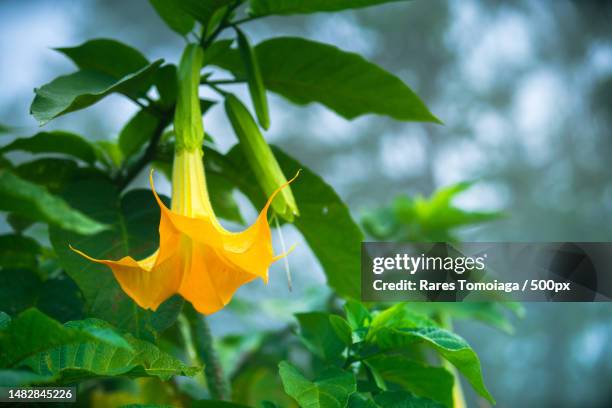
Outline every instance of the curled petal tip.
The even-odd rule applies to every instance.
[[[288,182],[288,183],[292,183],[300,174],[302,171],[301,167],[300,169],[298,169],[296,173]]]
[[[83,252],[75,248],[70,244],[67,246],[74,252],[78,254],[86,259],[90,260],[90,261],[99,263],[100,261],[96,259],[89,256]]]

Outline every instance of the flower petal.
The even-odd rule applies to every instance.
[[[132,257],[126,256],[117,261],[96,259],[89,256],[81,251],[70,246],[70,249],[89,260],[98,263],[108,266],[112,271],[116,279],[119,283],[123,291],[129,296],[142,308],[156,310],[159,306],[162,303],[176,292],[180,283],[180,276],[175,272],[179,269],[177,264],[178,258],[175,257],[170,258],[160,264],[155,264],[159,257],[159,250],[152,255],[140,261],[136,261]]]

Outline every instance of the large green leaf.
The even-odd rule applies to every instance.
[[[386,391],[375,395],[373,399],[361,393],[356,393],[352,394],[347,408],[444,408],[443,404],[424,398],[418,397],[406,391]]]
[[[40,375],[30,370],[22,369],[0,369],[0,387],[20,387],[35,384],[41,384],[51,382],[53,381],[53,377],[51,377]]]
[[[167,109],[171,107],[175,104],[178,92],[177,69],[176,65],[172,64],[168,64],[161,67],[157,73],[155,79],[155,85],[159,94],[159,104],[162,108]]]
[[[217,400],[201,400],[192,402],[191,408],[249,408],[245,405],[238,404],[231,402]]]
[[[69,277],[63,273],[46,280],[41,283],[38,290],[38,296],[34,306],[49,316],[61,322],[82,319],[84,316],[84,301],[82,293],[74,281]]]
[[[96,340],[84,341],[77,344],[67,344],[40,353],[29,358],[26,363],[31,368],[40,375],[53,376],[58,383],[70,383],[96,377],[121,376],[135,377],[154,376],[166,381],[173,375],[195,375],[200,369],[193,367],[188,367],[179,360],[160,350],[154,344],[138,339],[128,334],[120,338],[125,343],[123,347],[115,343]],[[89,332],[108,335],[111,329],[107,323],[94,319],[70,322],[65,326]]]
[[[504,307],[513,307],[507,305],[512,302],[464,302],[460,303],[434,302],[420,302],[411,304],[410,308],[418,312],[432,314],[438,314],[443,313],[452,318],[463,319],[471,319],[478,320],[509,334],[514,333],[514,328],[512,324],[504,310]]]
[[[404,303],[398,303],[393,306],[383,311],[376,314],[369,327],[368,337],[372,338],[376,335],[377,331],[390,328],[394,328],[437,327],[437,323],[425,315],[416,312],[411,308],[410,304]]]
[[[57,51],[65,55],[73,61],[80,69],[94,71],[106,74],[114,78],[119,78],[135,72],[147,66],[149,62],[138,50],[115,40],[109,39],[92,39],[78,46],[72,47],[56,48]]]
[[[347,207],[333,189],[317,175],[278,148],[273,147],[273,152],[285,175],[294,175],[301,169],[300,175],[292,185],[292,191],[300,209],[300,216],[295,219],[294,224],[300,231],[323,267],[329,285],[341,296],[356,298],[360,297],[360,245],[363,237],[361,232],[351,217]],[[207,170],[227,179],[249,197],[257,208],[262,208],[266,198],[259,188],[240,149],[236,145],[225,157],[212,149],[205,150],[205,163]]]
[[[381,328],[367,340],[384,349],[394,349],[400,347],[405,347],[417,343],[424,343],[435,349],[440,355],[451,363],[466,377],[477,393],[494,404],[494,400],[484,384],[479,358],[474,351],[464,339],[453,333],[437,327],[411,327],[407,324]]]
[[[399,385],[404,389],[411,392],[416,395],[440,402],[449,408],[453,408],[453,397],[452,393],[454,380],[452,374],[442,367],[437,367],[427,366],[408,358],[401,354],[396,353],[394,354],[384,354],[366,359],[366,364],[373,370],[386,382]]]
[[[12,367],[26,359],[38,354],[61,346],[93,341],[109,344],[114,347],[131,350],[131,346],[120,336],[110,328],[106,327],[75,326],[73,327],[65,326],[35,309],[28,309],[12,320],[6,329],[0,331],[0,366],[7,367]]]
[[[142,146],[152,138],[157,129],[160,124],[160,118],[145,110],[140,110],[128,121],[119,134],[119,145],[124,157],[127,158],[139,151]]]
[[[75,161],[67,159],[53,158],[46,157],[32,161],[23,163],[16,167],[14,171],[18,176],[28,181],[45,187],[50,192],[56,194],[62,191],[66,183],[74,177],[75,173],[85,170],[79,168]]]
[[[97,259],[118,259],[127,255],[140,259],[153,253],[158,245],[158,228],[160,213],[150,190],[133,190],[121,197],[111,181],[100,175],[81,175],[67,184],[62,194],[74,207],[110,225],[110,230],[91,236],[82,236],[55,228],[50,229],[50,238],[61,265],[80,288],[86,301],[86,308],[88,315],[106,320],[121,329],[127,330],[140,338],[153,339],[157,332],[165,327],[176,318],[182,306],[182,300],[178,297],[173,298],[161,305],[157,312],[146,311],[137,306],[121,289],[110,270],[106,267],[89,261],[69,249],[69,244]],[[165,316],[161,320],[154,317]]]
[[[300,38],[280,37],[265,41],[256,46],[255,50],[265,85],[268,89],[281,95],[298,104],[307,104],[313,102],[319,102],[346,118],[350,119],[368,113],[387,115],[399,120],[413,121],[440,122],[431,113],[415,93],[397,77],[365,59],[357,54],[343,51],[333,46]],[[231,71],[238,77],[245,77],[245,69],[237,50],[232,50],[218,56],[212,63]]]
[[[405,391],[388,391],[375,396],[374,400],[379,407],[384,408],[443,408],[444,405],[429,399],[417,397]]]
[[[72,208],[63,200],[51,194],[44,188],[23,179],[5,169],[0,169],[0,210],[9,211],[33,220],[45,222],[55,226],[82,234],[94,234],[106,228],[103,224],[97,222],[80,212]]]
[[[22,311],[34,305],[39,295],[41,282],[39,277],[32,269],[22,269],[0,268],[0,309],[13,315]]]
[[[250,0],[249,14],[253,16],[280,15],[303,14],[319,12],[329,12],[366,7],[385,3],[401,1],[407,0]]]
[[[27,269],[35,269],[37,265],[37,256],[40,252],[40,247],[38,243],[31,238],[20,235],[12,234],[8,234],[4,235],[0,235],[0,269],[4,268]]]
[[[57,153],[69,155],[91,164],[96,160],[96,153],[92,145],[82,137],[73,133],[62,131],[53,131],[49,132],[40,132],[29,138],[20,138],[15,140],[9,144],[0,148],[0,153],[12,151],[24,151],[32,153]]]
[[[312,312],[308,313],[303,313],[295,314],[300,326],[300,337],[310,351],[328,363],[341,363],[344,359],[342,353],[346,347],[345,343],[334,328],[330,320],[330,314],[321,312]]]
[[[279,364],[279,373],[286,393],[295,399],[301,407],[310,408],[343,408],[347,405],[350,395],[356,391],[356,381],[353,374],[337,368],[330,368],[324,371],[315,381],[311,381],[304,377],[297,369],[287,362],[284,361]]]
[[[134,72],[118,78],[103,72],[91,70],[81,70],[69,75],[59,77],[35,90],[36,95],[30,109],[32,114],[42,125],[60,115],[85,108],[97,102],[109,94],[116,92],[136,97],[144,92],[150,87],[155,73],[163,61],[158,60]]]
[[[181,0],[149,0],[152,5],[158,14],[169,27],[176,32],[182,35],[186,35],[194,28],[195,22],[193,17],[179,7],[177,7],[177,3]]]
[[[210,193],[211,204],[216,215],[224,219],[235,222],[242,225],[245,223],[237,203],[236,202],[233,197],[233,186],[224,178],[216,174],[208,174],[206,180],[207,186]]]

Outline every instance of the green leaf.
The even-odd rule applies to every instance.
[[[428,399],[418,397],[406,391],[388,391],[374,395],[374,400],[363,394],[357,393],[352,394],[347,408],[443,408],[444,405]]]
[[[340,337],[330,320],[331,314],[320,312],[311,312],[309,313],[300,313],[295,315],[300,325],[300,337],[311,352],[327,362],[336,364],[340,364],[344,359],[342,354],[346,347],[345,339]]]
[[[229,51],[233,41],[232,39],[224,39],[213,42],[209,47],[204,55],[203,66],[205,66],[211,63],[225,53]]]
[[[319,260],[327,277],[328,284],[341,296],[358,299],[360,295],[360,247],[363,235],[351,217],[347,207],[333,189],[317,175],[279,149],[273,146],[273,152],[284,174],[295,174],[301,169],[300,175],[292,185],[292,189],[296,202],[300,204],[300,216],[294,220],[294,224],[300,231]],[[207,172],[214,173],[226,178],[249,198],[257,208],[262,208],[265,201],[265,196],[258,187],[239,147],[235,147],[225,156],[211,149],[205,149],[205,163]]]
[[[509,334],[514,333],[514,328],[508,317],[504,311],[504,305],[510,302],[503,302],[503,304],[496,302],[470,302],[456,303],[434,302],[420,302],[411,304],[411,309],[421,313],[426,313],[431,315],[442,313],[446,314],[450,317],[458,319],[469,319],[478,320]]]
[[[245,223],[237,203],[236,202],[233,197],[233,192],[234,188],[226,179],[215,174],[207,174],[206,179],[207,187],[210,193],[211,204],[215,213],[218,217],[244,225]]]
[[[149,63],[145,56],[137,50],[116,40],[108,39],[93,39],[75,47],[70,47],[56,48],[56,50],[71,59],[80,69],[94,71],[105,74],[117,79],[138,71],[147,66]]]
[[[3,135],[10,133],[14,130],[13,127],[0,123],[0,136]]]
[[[22,216],[16,214],[8,213],[6,219],[6,221],[17,234],[21,234],[35,222]]]
[[[355,300],[350,299],[345,303],[344,307],[348,322],[352,330],[356,330],[370,324],[372,317],[368,309],[364,305],[359,302]]]
[[[0,268],[29,269],[35,269],[38,263],[37,260],[37,256],[40,252],[40,247],[36,241],[31,238],[14,234],[7,234],[5,235],[0,235]]]
[[[61,115],[82,109],[94,104],[109,94],[116,92],[134,97],[145,92],[150,87],[155,73],[164,60],[158,60],[138,70],[119,78],[114,77],[102,72],[90,70],[81,70],[69,75],[59,77],[35,90],[36,95],[30,109],[31,113],[38,121],[42,125]]]
[[[182,300],[178,298],[168,299],[155,313],[141,309],[122,291],[109,268],[89,261],[69,249],[69,244],[97,259],[119,259],[127,254],[139,260],[153,253],[158,245],[158,229],[160,212],[150,190],[133,190],[121,197],[112,182],[103,176],[95,175],[80,175],[66,185],[63,195],[72,205],[106,223],[110,226],[110,230],[91,236],[82,236],[55,228],[50,228],[50,239],[59,259],[59,263],[80,288],[86,301],[86,310],[88,315],[106,320],[120,329],[129,331],[140,338],[154,339],[159,331],[175,320],[182,306]],[[155,316],[166,316],[160,322]]]
[[[4,169],[0,169],[0,210],[12,212],[34,220],[40,221],[82,234],[94,234],[106,228],[103,224],[97,222],[71,207],[63,200],[51,194],[42,187],[27,181]]]
[[[339,339],[349,348],[352,344],[352,331],[350,326],[346,320],[340,316],[336,315],[330,315],[329,317],[330,323],[336,334]]]
[[[385,3],[401,1],[406,0],[250,0],[250,5],[249,14],[258,17],[270,15],[280,15],[303,14],[321,12],[331,12],[372,6]]]
[[[40,384],[52,382],[54,378],[37,374],[29,370],[21,369],[17,370],[5,369],[0,369],[0,387],[20,387],[35,384]]]
[[[356,392],[351,395],[347,407],[350,408],[380,408],[380,406],[375,403],[371,398],[362,393]]]
[[[443,408],[444,405],[428,399],[417,397],[405,391],[388,391],[383,393],[379,394],[374,397],[375,402],[381,407],[388,408]]]
[[[157,73],[155,79],[155,84],[160,96],[159,104],[164,108],[172,107],[176,102],[178,92],[177,73],[177,65],[169,64],[161,67]]]
[[[419,197],[414,201],[414,211],[416,215],[422,222],[427,223],[429,229],[446,230],[460,226],[474,224],[499,219],[503,214],[499,212],[495,212],[465,211],[452,206],[452,201],[456,196],[470,188],[474,184],[471,182],[462,182],[440,189],[428,200],[423,199]],[[405,220],[406,213],[399,211],[398,215],[401,220]]]
[[[50,192],[54,194],[60,193],[63,189],[65,184],[73,177],[76,172],[85,170],[80,169],[75,161],[66,159],[52,158],[43,158],[28,162],[22,163],[13,170],[18,176],[28,181],[45,187]]]
[[[5,330],[9,325],[11,321],[11,317],[6,313],[4,311],[0,311],[0,330]]]
[[[94,319],[66,323],[67,327],[75,328],[96,335],[96,339],[77,343],[67,344],[40,353],[28,359],[26,364],[38,373],[42,375],[54,377],[56,383],[71,383],[92,378],[114,376],[139,377],[152,376],[157,377],[164,381],[175,375],[183,375],[192,376],[201,370],[194,367],[188,367],[180,361],[160,350],[154,345],[148,342],[137,339],[128,334],[123,337],[116,334],[107,323]],[[114,341],[107,341],[112,337]]]
[[[128,121],[119,134],[119,146],[122,152],[124,158],[128,158],[137,152],[152,138],[160,124],[160,118],[145,110],[140,110]]]
[[[410,359],[400,354],[396,353],[394,354],[387,354],[369,358],[365,362],[370,368],[376,371],[379,376],[386,382],[396,384],[418,396],[424,397],[441,403],[449,408],[453,408],[453,386],[454,382],[453,375],[445,369],[441,367],[434,367],[428,366]]]
[[[244,67],[249,90],[251,98],[259,123],[265,129],[269,129],[270,121],[266,92],[261,74],[257,56],[250,43],[248,38],[240,29],[236,28],[238,46]]]
[[[176,408],[170,405],[149,404],[148,404],[129,404],[125,405],[122,405],[118,408]]]
[[[504,216],[503,212],[491,211],[466,211],[456,207],[452,203],[455,197],[473,185],[471,182],[464,182],[440,189],[429,198],[401,196],[397,197],[390,206],[367,212],[362,218],[362,222],[367,233],[377,239],[389,241],[442,242],[449,241],[453,242],[458,240],[453,233],[454,229],[464,226],[473,225],[498,219]]]
[[[216,11],[223,7],[233,4],[234,0],[209,0],[205,1],[195,0],[175,0],[177,6],[200,22],[205,27],[208,25]]]
[[[0,309],[13,315],[17,314],[34,305],[39,295],[41,282],[39,276],[31,269],[20,269],[0,268]]]
[[[279,365],[279,373],[286,393],[296,400],[300,406],[311,408],[342,408],[346,406],[350,395],[356,391],[356,381],[353,374],[336,368],[330,368],[324,371],[314,382],[307,379],[294,367],[284,360]]]
[[[51,317],[61,322],[82,319],[84,315],[84,301],[82,293],[74,281],[63,273],[58,276],[43,281],[38,291],[38,296],[35,305],[39,310]]]
[[[443,357],[455,366],[468,380],[477,393],[494,404],[494,400],[484,384],[478,356],[464,339],[446,330],[435,327],[415,327],[410,324],[398,325],[381,328],[374,333],[368,340],[383,349],[389,349],[408,346],[417,343],[424,343],[432,347]]]
[[[232,402],[216,400],[201,400],[197,401],[193,401],[190,408],[247,408],[246,405],[237,404]]]
[[[149,0],[157,13],[162,19],[171,29],[179,34],[184,36],[193,30],[196,21],[187,13],[179,7],[177,6],[180,0]]]
[[[87,327],[67,327],[50,318],[36,309],[28,309],[13,319],[7,329],[0,332],[0,365],[7,367],[13,366],[25,359],[47,350],[66,345],[92,341],[107,343],[119,348],[127,348],[131,347],[121,337],[110,329],[102,330],[92,330]]]
[[[76,134],[63,131],[53,131],[49,132],[40,132],[29,138],[22,138],[16,139],[9,144],[0,148],[0,153],[15,151],[25,151],[31,153],[57,153],[69,155],[91,164],[96,160],[96,154],[92,145],[84,138]]]
[[[398,303],[393,306],[375,315],[370,325],[370,330],[368,334],[368,338],[373,338],[379,330],[391,328],[408,328],[431,327],[438,327],[437,323],[425,315],[416,312],[412,309],[410,304],[404,303]]]
[[[357,54],[343,51],[333,46],[300,38],[281,37],[264,41],[255,47],[265,86],[270,90],[283,96],[296,104],[321,103],[347,119],[370,113],[386,115],[399,120],[411,121],[440,122],[427,108],[415,93],[397,77],[365,59]],[[245,69],[237,50],[219,55],[212,63],[232,72],[238,77],[245,77]]]
[[[113,141],[107,140],[101,140],[96,142],[96,146],[99,150],[101,154],[101,160],[104,161],[108,168],[118,168],[124,160],[123,155],[121,150],[118,144]]]
[[[278,373],[278,369],[276,366],[277,359],[266,355],[266,362],[259,361],[255,360],[254,363],[247,366],[241,366],[241,369],[233,376],[232,385],[232,400],[239,403],[250,406],[255,406],[265,398],[274,401],[281,407],[287,407],[292,405],[293,401],[284,391]]]

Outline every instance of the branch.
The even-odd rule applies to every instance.
[[[192,337],[196,352],[199,358],[204,365],[204,371],[206,378],[209,391],[212,398],[221,400],[225,400],[229,398],[229,390],[213,344],[213,339],[208,325],[205,316],[200,314],[190,305],[186,304],[186,314],[190,323]]]
[[[246,80],[242,79],[224,79],[220,80],[214,80],[202,82],[203,85],[211,85],[230,84],[237,84],[246,82]]]
[[[232,25],[236,26],[242,24],[250,22],[258,19],[265,16],[249,16],[251,17],[246,17],[242,19],[232,22]]]
[[[141,157],[126,171],[125,176],[120,178],[118,182],[119,189],[122,190],[136,177],[145,166],[155,158],[157,148],[164,130],[170,123],[171,119],[170,114],[167,112],[161,116],[158,124],[154,131],[154,133],[149,142],[145,151]],[[173,108],[168,111],[173,113],[174,109]]]
[[[226,11],[223,16],[219,25],[211,35],[207,38],[203,35],[200,42],[200,46],[205,50],[209,47],[219,34],[225,29],[233,25],[233,23],[227,21],[233,11],[240,5],[240,1],[236,1],[232,6],[228,7]]]

